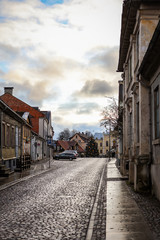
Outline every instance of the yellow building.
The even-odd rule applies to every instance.
[[[112,153],[114,153],[116,148],[116,139],[111,133],[109,137],[109,134],[101,133],[103,134],[95,134],[94,138],[96,142],[98,145],[99,155],[102,156],[109,156],[109,148],[110,150],[110,156],[112,156],[111,152]]]

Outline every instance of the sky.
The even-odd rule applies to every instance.
[[[100,126],[101,113],[106,105],[111,101],[108,97],[118,97],[118,82],[121,78],[120,73],[116,72],[118,64],[121,22],[122,0],[0,0],[0,96],[4,93],[4,86],[14,87],[13,95],[32,106],[38,106],[41,110],[52,111],[52,123],[55,134],[54,138],[56,139],[59,133],[65,128],[74,129],[81,132],[90,131],[93,133],[105,131]]]

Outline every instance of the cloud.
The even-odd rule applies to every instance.
[[[108,81],[95,79],[93,80],[89,80],[85,82],[85,84],[80,91],[74,93],[74,96],[81,97],[102,97],[107,94],[109,95],[114,92],[114,85],[113,87],[110,83],[106,82]]]
[[[69,112],[70,111],[71,111],[79,115],[84,114],[89,114],[96,110],[99,110],[100,106],[97,103],[93,102],[84,103],[74,102],[68,102],[70,103],[62,104],[61,104],[57,110],[57,111],[60,115],[60,112],[65,113]]]
[[[13,60],[13,58],[17,57],[20,53],[20,48],[11,46],[11,45],[3,43],[0,43],[0,61],[4,61],[5,58],[5,61],[9,60]]]
[[[104,47],[98,47],[94,49],[93,49],[87,53],[87,54],[90,59],[89,64],[94,66],[98,66],[104,68],[108,73],[108,71],[113,73],[114,71],[116,74],[117,64],[118,64],[117,62],[119,51],[118,45],[117,47],[108,48]]]
[[[97,104],[93,102],[94,103],[92,103],[88,102],[90,103],[85,103],[80,105],[80,107],[76,110],[76,114],[80,115],[83,114],[89,114],[95,111],[100,109],[100,106]]]
[[[32,86],[29,81],[23,81],[22,84],[16,83],[13,84],[13,82],[8,81],[6,82],[2,82],[1,85],[1,94],[5,93],[4,92],[2,88],[7,87],[5,86],[14,87],[13,95],[18,98],[30,105],[33,106],[37,106],[41,107],[44,99],[48,100],[52,98],[53,96],[56,97],[56,92],[52,91],[48,91],[49,89],[49,83],[46,81],[38,82]]]
[[[116,58],[118,51],[117,47],[113,47],[119,45],[120,13],[119,8],[121,4],[119,0],[53,0],[0,0],[0,79],[3,79],[1,86],[13,86],[14,90],[15,96],[30,104],[49,108],[54,107],[53,115],[55,120],[54,124],[61,124],[62,128],[76,124],[81,124],[85,122],[89,125],[96,121],[96,114],[99,114],[100,98],[111,94],[116,91],[114,86],[117,81],[115,72],[117,67]],[[114,30],[111,25],[111,21],[114,21]],[[53,4],[62,2],[64,4]],[[103,104],[103,98],[100,102]]]

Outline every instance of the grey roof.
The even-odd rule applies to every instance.
[[[95,133],[94,135],[94,139],[99,139],[99,140],[103,138],[103,133]]]

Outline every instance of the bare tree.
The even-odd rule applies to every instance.
[[[118,124],[118,117],[119,119],[118,110],[118,106],[115,98],[111,98],[112,101],[111,104],[107,105],[104,109],[102,113],[102,119],[100,121],[100,126],[102,126],[106,128],[106,130],[110,128],[113,130],[115,130]]]
[[[78,131],[74,129],[70,132],[71,137],[77,133]]]
[[[65,141],[69,140],[69,139],[71,135],[70,130],[67,128],[66,128],[61,132],[59,134],[58,139],[61,140],[67,140]]]
[[[74,129],[70,131],[68,128],[65,128],[64,130],[59,133],[58,139],[61,140],[66,140],[64,141],[70,140],[68,139],[74,135],[74,134],[78,132],[78,131]]]

